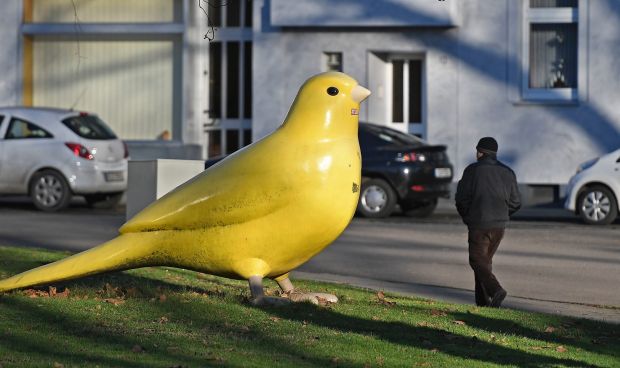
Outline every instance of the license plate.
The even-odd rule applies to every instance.
[[[124,175],[123,171],[116,171],[112,172],[105,172],[104,175],[105,181],[110,182],[124,181]]]
[[[452,176],[452,173],[450,168],[435,168],[434,173],[436,178],[447,178]]]

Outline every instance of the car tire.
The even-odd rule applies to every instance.
[[[616,199],[613,193],[608,188],[598,185],[597,186],[587,187],[580,193],[577,204],[578,204],[579,213],[584,222],[594,225],[606,225],[611,223],[615,220],[618,213],[618,209]]]
[[[404,214],[409,217],[422,218],[431,216],[435,210],[438,202],[437,198],[436,198],[428,202],[426,202],[411,204],[401,204],[401,208]]]
[[[83,195],[88,205],[93,208],[108,209],[117,206],[122,198],[124,192],[116,192],[112,193],[102,193]]]
[[[29,194],[36,208],[45,212],[53,212],[61,210],[65,208],[69,205],[72,195],[68,183],[62,174],[54,170],[43,170],[34,174],[29,183]]]
[[[390,185],[383,179],[374,178],[363,181],[359,200],[357,208],[357,211],[361,216],[369,218],[384,218],[390,216],[395,207],[396,201],[396,194]]]

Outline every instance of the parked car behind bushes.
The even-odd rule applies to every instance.
[[[102,204],[110,206],[116,204],[120,199],[127,186],[127,147],[101,119],[95,114],[64,109],[21,107],[0,108],[0,194],[28,194],[37,208],[44,211],[57,211],[66,207],[73,195],[82,195],[90,205]]]

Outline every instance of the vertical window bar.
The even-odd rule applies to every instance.
[[[210,42],[209,47],[209,117],[213,119],[217,118],[221,118],[221,90],[222,86],[221,79],[222,75],[221,71],[222,65],[222,43],[218,42]]]
[[[240,141],[239,130],[237,129],[230,129],[226,130],[226,154],[230,154],[238,150]]]
[[[244,81],[243,79],[244,85],[243,89],[244,95],[244,118],[248,119],[252,119],[252,44],[250,41],[246,41],[244,44],[245,53],[244,51]]]
[[[403,91],[403,103],[402,101],[403,109],[403,121],[407,123],[410,122],[409,107],[408,101],[409,99],[409,72],[410,60],[403,60],[403,75],[402,79]]]
[[[251,28],[253,25],[253,11],[252,13],[253,7],[253,1],[251,0],[246,0],[244,1],[245,5],[245,24],[244,22],[245,27],[247,27]]]
[[[409,98],[408,102],[409,110],[409,122],[414,123],[422,123],[422,60],[409,60]]]
[[[240,2],[243,0],[228,0],[227,4],[226,15],[226,27],[240,27],[241,21],[240,23],[241,11],[241,6]]]
[[[245,84],[245,68],[244,64],[245,56],[245,51],[244,43],[240,41],[238,44],[239,48],[238,67],[238,99],[237,103],[238,109],[238,117],[243,118],[245,106],[244,101],[245,94],[244,90]]]
[[[252,143],[252,130],[250,129],[244,129],[243,132],[243,146],[246,146]]]
[[[392,122],[398,123],[402,123],[404,121],[403,112],[403,60],[394,60],[392,63],[393,68],[392,79]]]
[[[208,157],[213,157],[221,155],[222,151],[221,148],[221,132],[218,128],[218,130],[209,130],[208,133]]]
[[[226,95],[227,103],[227,111],[226,118],[239,118],[239,59],[240,57],[239,42],[227,42],[227,72],[226,70],[227,78],[227,91]]]
[[[208,25],[214,27],[222,27],[222,10],[223,6],[222,4],[224,0],[207,0],[208,8]]]

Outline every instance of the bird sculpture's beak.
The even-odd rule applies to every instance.
[[[368,97],[371,93],[371,91],[359,85],[356,85],[352,90],[351,95],[352,99],[357,102],[360,103]]]

